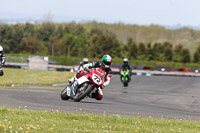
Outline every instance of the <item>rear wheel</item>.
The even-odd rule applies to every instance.
[[[60,95],[62,100],[67,100],[71,98],[67,95],[67,87],[70,87],[68,85],[62,90],[61,95]]]
[[[78,102],[84,98],[92,91],[93,87],[93,85],[86,83],[85,83],[80,87],[82,88],[79,88],[76,94],[73,98],[74,101]]]

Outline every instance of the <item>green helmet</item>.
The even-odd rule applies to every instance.
[[[104,55],[102,58],[102,66],[106,68],[109,68],[111,64],[112,60],[112,57],[111,56],[107,54],[108,55]]]

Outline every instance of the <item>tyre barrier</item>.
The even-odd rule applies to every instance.
[[[140,71],[134,70],[132,71],[133,75],[140,76],[175,76],[190,77],[200,77],[200,73],[190,72],[166,72],[152,71]]]
[[[194,69],[194,71],[186,72],[181,72],[165,71],[148,70],[132,70],[132,74],[138,76],[175,76],[192,77],[200,77],[200,70]],[[57,68],[56,64],[54,67],[48,67],[48,70],[53,71],[51,70],[60,71],[66,71],[75,72],[76,70],[76,68],[72,66],[64,67],[58,66]],[[11,64],[6,64],[2,67],[8,68],[27,69],[27,65],[13,64],[15,65]],[[112,74],[119,75],[119,68],[115,67],[111,67],[112,71]]]

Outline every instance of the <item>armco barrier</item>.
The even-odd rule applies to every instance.
[[[133,69],[132,71],[133,75],[140,76],[176,76],[193,77],[200,77],[200,71],[190,72],[184,72],[168,71],[164,71],[148,70],[137,70]],[[72,71],[72,72],[76,71],[77,68],[73,66],[69,66],[55,65],[48,65],[48,70],[65,71]],[[11,68],[16,68],[27,69],[27,63],[6,63],[4,67]],[[117,74],[115,75],[119,74],[119,69],[121,68],[117,67],[111,67],[112,70],[112,74]]]
[[[200,73],[190,72],[168,72],[154,71],[144,71],[138,70],[134,70],[131,72],[135,75],[140,76],[177,76],[192,77],[200,77]]]
[[[7,63],[7,61],[3,67],[8,68],[19,68],[19,69],[23,68],[23,69],[27,68],[27,63]]]

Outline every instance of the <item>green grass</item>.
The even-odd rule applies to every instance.
[[[0,86],[9,86],[19,84],[26,84],[43,85],[49,85],[62,83],[66,83],[70,77],[71,77],[75,74],[70,72],[65,72],[49,71],[35,70],[31,70],[17,69],[3,68],[4,74],[1,78],[0,76]]]
[[[49,132],[58,133],[85,133],[89,132],[94,133],[117,133],[115,132],[124,133],[186,133],[196,133],[200,132],[200,122],[184,120],[166,119],[149,118],[141,117],[128,117],[105,115],[96,114],[74,113],[55,112],[43,111],[39,111],[23,109],[16,109],[4,107],[0,107],[0,132],[27,133],[36,133],[34,132],[43,133]],[[16,84],[32,84],[47,85],[59,83],[66,83],[67,79],[71,77],[74,73],[65,72],[47,71],[32,70],[14,69],[3,68],[4,72],[4,76],[0,78],[0,85],[5,86]]]
[[[165,133],[198,133],[200,130],[200,122],[183,120],[167,119],[148,118],[142,117],[125,117],[119,116],[103,115],[79,113],[50,112],[46,111],[38,111],[23,109],[11,109],[13,108],[0,107],[0,132],[11,132],[16,133],[14,132],[32,133],[36,132],[41,133],[51,132],[56,133],[85,133],[89,132],[94,133],[117,133],[115,132],[124,133]]]

